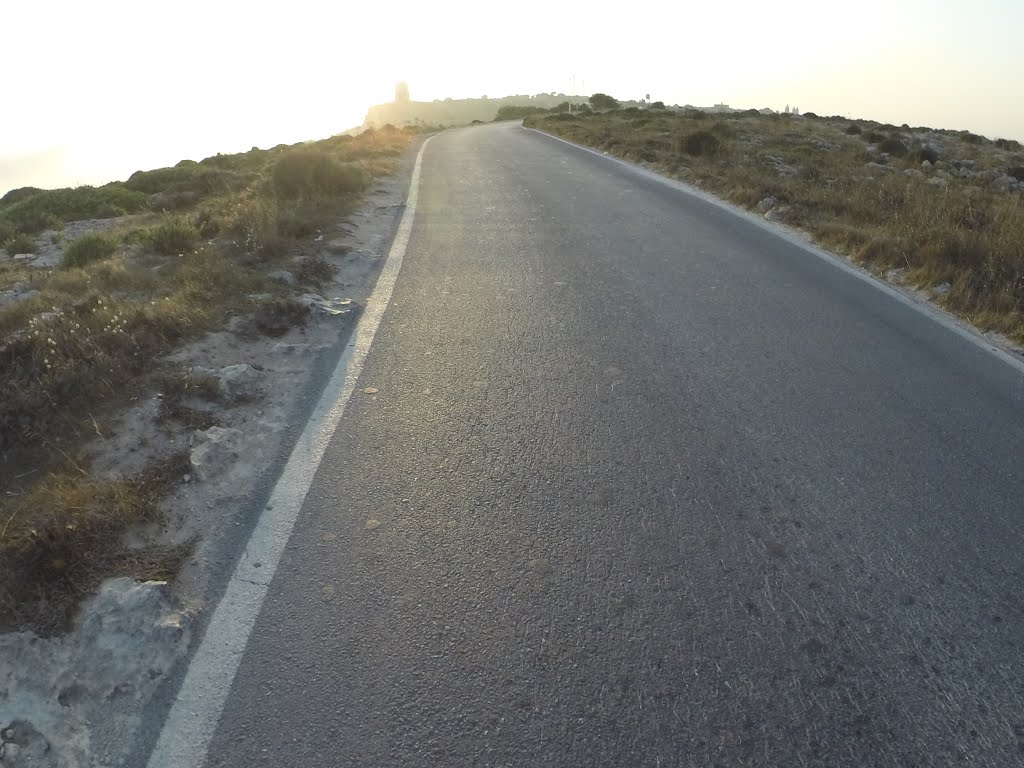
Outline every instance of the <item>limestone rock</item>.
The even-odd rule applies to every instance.
[[[215,369],[200,367],[193,367],[192,372],[199,375],[209,376],[217,380],[221,396],[228,402],[250,399],[260,396],[263,392],[262,385],[264,374],[248,364],[237,364]]]
[[[238,429],[215,426],[203,431],[198,431],[193,434],[191,441],[190,463],[193,470],[192,475],[201,481],[207,481],[227,474],[238,459],[242,436],[242,432]]]
[[[84,602],[75,627],[64,637],[41,638],[30,632],[0,634],[0,727],[13,729],[3,765],[20,768],[94,765],[96,753],[106,749],[105,734],[136,728],[143,706],[189,644],[189,628],[185,616],[172,606],[165,582],[138,582],[125,577],[106,581],[95,596]],[[119,764],[123,755],[110,755],[110,764]]]

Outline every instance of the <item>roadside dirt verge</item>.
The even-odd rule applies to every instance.
[[[37,625],[47,606],[38,602],[23,623],[38,629],[0,633],[0,761],[6,767],[116,766],[124,764],[151,698],[186,653],[228,560],[259,508],[260,498],[302,427],[300,419],[335,364],[379,272],[403,206],[417,140],[396,173],[377,178],[358,209],[295,243],[268,278],[295,289],[284,308],[275,306],[275,296],[259,297],[239,308],[223,326],[161,357],[156,363],[168,374],[130,396],[127,406],[105,416],[77,455],[89,468],[89,476],[119,490],[99,502],[114,508],[132,498],[131,479],[160,466],[159,483],[145,487],[161,491],[160,518],[131,524],[120,536],[120,558],[164,556],[150,571],[167,576],[142,582],[118,575],[119,561],[96,564],[111,577],[78,608],[69,631]],[[56,544],[47,557],[75,559]],[[85,568],[88,564],[66,562],[60,568]]]

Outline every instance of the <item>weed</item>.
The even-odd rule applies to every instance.
[[[214,413],[196,406],[201,403],[219,402],[222,398],[220,384],[214,377],[183,371],[175,375],[167,376],[162,380],[160,405],[158,417],[163,425],[168,426],[172,424],[192,430],[205,430],[220,424],[219,420]]]
[[[320,256],[301,259],[293,270],[297,281],[301,284],[321,285],[333,279],[335,274],[335,268],[328,262]]]
[[[6,242],[5,248],[9,255],[28,253],[35,253],[37,249],[36,246],[35,238],[25,233],[17,233]]]
[[[130,575],[140,579],[165,578],[172,575],[191,546],[129,551],[120,544],[122,532],[133,523],[160,521],[159,501],[189,469],[187,454],[181,453],[156,462],[135,477],[103,481],[90,477],[84,468],[73,463],[68,468],[52,473],[25,495],[7,500],[0,508],[4,523],[0,536],[0,630],[18,626],[31,629],[44,636],[66,629],[73,617],[79,598],[95,589],[102,579],[113,575]]]
[[[263,301],[257,306],[254,317],[255,327],[263,334],[274,337],[282,335],[293,327],[305,325],[308,319],[309,311],[308,307],[293,298],[271,298]]]
[[[165,216],[157,225],[143,232],[143,242],[156,253],[162,255],[171,255],[182,254],[193,249],[199,240],[199,232],[184,218],[176,216]]]
[[[61,262],[61,266],[65,268],[73,268],[82,267],[94,262],[108,258],[113,255],[117,248],[118,242],[108,234],[99,232],[89,232],[75,239],[64,249]]]
[[[678,144],[679,151],[695,157],[714,155],[720,151],[721,147],[721,143],[717,136],[708,131],[698,131],[693,133],[680,137]]]
[[[908,150],[907,146],[898,138],[891,137],[885,139],[878,143],[878,151],[889,154],[895,157],[903,157],[907,154]]]
[[[62,222],[94,218],[109,218],[147,209],[146,194],[126,188],[123,184],[115,182],[101,187],[82,186],[77,188],[39,191],[17,199],[7,205],[0,205],[0,216],[25,232],[34,233]]]
[[[907,160],[912,163],[918,165],[926,161],[933,164],[939,160],[939,155],[938,151],[931,147],[925,146],[915,148],[907,157]]]
[[[362,192],[369,186],[370,177],[364,169],[352,163],[341,162],[325,151],[313,149],[299,149],[288,153],[278,160],[272,171],[272,182],[275,193],[282,200],[313,200],[334,197],[354,196]]]

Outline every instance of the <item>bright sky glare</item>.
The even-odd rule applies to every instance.
[[[23,185],[52,186],[102,182],[190,158],[327,136],[360,124],[368,105],[391,100],[396,80],[408,80],[414,100],[570,91],[573,76],[579,93],[606,92],[623,99],[650,95],[667,103],[783,108],[787,104],[824,115],[839,114],[894,123],[973,130],[991,137],[1024,138],[1024,48],[1018,41],[1024,26],[1024,1],[1012,0],[861,0],[839,3],[826,0],[732,0],[728,2],[636,2],[625,5],[531,0],[497,4],[460,0],[370,2],[191,0],[154,4],[128,0],[10,0],[0,11],[0,25],[6,32],[0,51],[5,108],[0,125],[0,191]]]

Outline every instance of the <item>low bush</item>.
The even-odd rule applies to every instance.
[[[28,186],[10,190],[0,198],[0,207],[9,205],[32,196],[45,190],[34,187]]]
[[[143,241],[148,248],[160,255],[171,255],[182,254],[194,248],[199,239],[199,232],[189,221],[179,216],[166,216],[160,223],[144,232]]]
[[[335,276],[336,268],[320,256],[301,259],[293,271],[297,281],[301,284],[310,284],[318,286],[331,280]]]
[[[718,137],[708,131],[699,131],[680,137],[678,144],[679,151],[692,156],[707,156],[717,154],[721,148],[721,143]]]
[[[1023,147],[1019,141],[1010,139],[997,139],[994,143],[997,148],[1012,151],[1018,151]]]
[[[494,122],[522,119],[532,115],[547,114],[548,110],[542,107],[529,105],[507,105],[499,107]]]
[[[105,233],[97,232],[89,232],[72,241],[64,250],[62,257],[61,264],[64,268],[78,268],[110,257],[115,253],[118,243],[113,237]]]
[[[36,192],[0,208],[0,217],[8,221],[21,231],[33,233],[62,222],[76,220],[113,217],[144,210],[148,207],[146,195],[139,191],[127,189],[123,184],[115,182],[101,187],[86,186]]]
[[[124,184],[127,189],[134,190],[148,194],[163,193],[177,193],[189,191],[201,196],[226,192],[230,187],[232,174],[221,169],[191,163],[186,165],[179,164],[174,167],[134,172]]]
[[[366,189],[370,182],[369,174],[356,164],[340,162],[325,151],[313,149],[298,149],[286,154],[277,161],[272,172],[273,189],[281,200],[310,200],[331,197],[345,197],[358,195]]]
[[[844,132],[848,135],[858,135],[862,134],[862,130],[859,125],[855,124],[850,124]]]
[[[889,154],[895,157],[904,157],[908,152],[907,146],[898,138],[891,137],[885,139],[878,143],[877,149],[881,152]]]
[[[1024,166],[1017,166],[1008,169],[1007,174],[1012,177],[1019,181],[1024,182]]]
[[[308,307],[293,298],[273,298],[262,302],[257,306],[254,316],[254,325],[263,334],[274,337],[282,335],[292,328],[304,325],[308,319],[309,311]]]
[[[911,151],[907,158],[911,163],[919,165],[926,161],[933,164],[938,161],[939,157],[938,151],[931,147],[926,146],[918,147]]]
[[[25,233],[17,233],[6,242],[5,249],[10,256],[26,253],[36,253],[36,245],[35,238]]]

